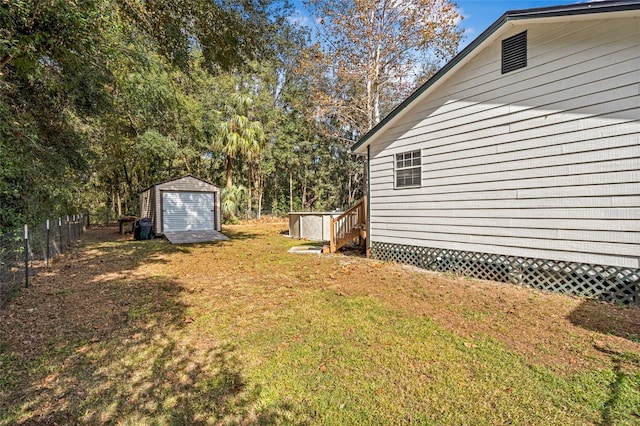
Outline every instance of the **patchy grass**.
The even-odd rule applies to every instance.
[[[507,285],[437,274],[351,256],[287,254],[287,249],[301,242],[282,237],[283,223],[255,223],[227,227],[224,232],[233,239],[220,243],[172,246],[161,240],[138,242],[123,239],[113,229],[91,230],[77,249],[40,274],[0,315],[0,424],[449,424],[638,424],[640,417],[640,309],[619,307]]]

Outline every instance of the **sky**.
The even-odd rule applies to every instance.
[[[507,11],[569,4],[582,2],[583,1],[569,0],[505,0],[501,1],[491,0],[458,0],[456,2],[464,18],[461,23],[461,27],[465,29],[465,39],[461,44],[460,48],[463,48],[477,37],[503,14]]]
[[[459,47],[460,50],[472,41],[486,29],[506,11],[560,5],[585,2],[576,0],[458,0],[454,0],[464,18],[461,23],[461,27],[465,30],[465,37]],[[295,20],[303,24],[309,24],[310,20],[307,12],[302,4],[302,0],[294,0],[293,3],[297,10]]]

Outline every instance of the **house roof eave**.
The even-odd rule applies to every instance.
[[[366,147],[373,142],[383,129],[400,119],[410,105],[426,96],[428,92],[444,81],[454,71],[470,60],[480,51],[479,47],[492,41],[509,28],[508,23],[516,25],[524,21],[530,22],[534,19],[544,20],[552,18],[614,12],[624,12],[632,10],[640,10],[640,0],[615,0],[584,3],[519,10],[509,11],[505,13],[428,80],[395,108],[350,148],[354,154],[365,155],[367,151]]]

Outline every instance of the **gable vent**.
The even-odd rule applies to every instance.
[[[523,32],[503,40],[502,41],[502,74],[504,74],[527,66],[527,31]]]

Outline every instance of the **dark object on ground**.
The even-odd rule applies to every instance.
[[[125,227],[124,226],[125,222],[127,224],[131,223],[132,224],[131,231],[133,232],[134,230],[137,217],[130,215],[125,215],[127,216],[122,216],[118,219],[119,231],[121,234],[125,234],[127,231]]]
[[[143,218],[135,221],[134,234],[134,240],[144,240],[153,239],[155,236],[152,230],[152,223],[150,218]]]

